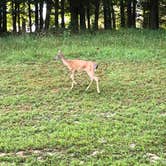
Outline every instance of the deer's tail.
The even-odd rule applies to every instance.
[[[95,63],[94,66],[94,70],[97,70],[98,66],[99,65]]]

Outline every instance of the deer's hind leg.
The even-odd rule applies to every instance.
[[[91,85],[93,81],[93,79],[91,79],[91,81],[87,87],[86,90],[87,91]]]
[[[73,88],[75,83],[76,85],[77,83],[74,79],[75,70],[74,72],[73,70],[70,77],[72,80],[71,91]]]
[[[98,77],[94,77],[95,82],[96,80],[97,92],[100,93],[98,80]]]
[[[90,71],[87,71],[87,73],[89,76],[91,80],[91,81],[86,89],[86,92],[92,84],[93,80],[97,81],[96,82],[97,90],[98,93],[100,93],[98,79],[99,78],[94,75],[94,70]]]

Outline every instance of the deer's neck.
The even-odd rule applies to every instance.
[[[66,66],[68,66],[68,60],[63,57],[64,58],[61,58],[62,63]]]

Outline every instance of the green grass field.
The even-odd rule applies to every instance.
[[[72,35],[65,33],[61,35],[36,36],[32,35],[16,36],[9,36],[0,38],[0,165],[4,166],[9,165],[71,165],[97,165],[101,166],[106,165],[139,165],[166,165],[166,54],[166,31],[130,30],[123,30],[119,31],[114,31],[100,32],[93,34]],[[76,58],[88,60],[95,60],[100,65],[96,73],[100,80],[99,82],[101,93],[97,95],[95,82],[87,93],[84,91],[89,82],[88,76],[84,73],[77,73],[76,78],[77,84],[71,92],[70,90],[71,82],[68,70],[59,62],[52,61],[59,48],[62,50],[67,58]],[[98,52],[95,48],[99,48]]]

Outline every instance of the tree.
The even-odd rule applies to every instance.
[[[18,0],[17,0],[15,6],[16,4],[16,14],[17,12],[16,17],[17,17],[16,20],[17,18],[18,28],[18,32],[22,31],[21,30],[20,19],[20,3],[22,3]]]
[[[43,19],[43,0],[40,0],[39,5],[40,10],[39,8],[40,21],[40,31],[43,30],[43,22],[44,24]]]
[[[80,28],[81,30],[85,30],[86,29],[85,16],[85,1],[83,0],[81,1],[80,1],[79,5],[78,9],[79,8],[80,22]]]
[[[127,27],[131,28],[132,24],[132,13],[131,4],[131,0],[127,0]]]
[[[78,13],[79,7],[78,9],[79,3],[77,0],[70,0],[70,9],[71,17],[71,21],[70,25],[71,23],[70,27],[71,25],[71,30],[74,32],[78,32],[79,29],[78,24],[78,15],[79,11]]]
[[[99,12],[100,0],[96,0],[94,1],[95,9],[95,14],[94,27],[95,30],[98,30],[98,26]]]
[[[86,12],[87,22],[88,28],[90,31],[91,27],[90,16],[90,4],[89,0],[87,0],[86,5]]]
[[[136,23],[135,18],[136,20],[135,16],[136,18],[136,0],[127,0],[127,27],[131,28],[132,27],[136,27]]]
[[[134,27],[135,29],[136,25],[136,5],[137,1],[135,0],[133,0],[133,5],[132,18],[132,27]]]
[[[161,27],[166,27],[166,16],[165,18],[166,14],[166,12],[165,8],[166,10],[166,5],[165,0],[160,0],[159,3],[159,24],[161,24]]]
[[[65,0],[61,0],[61,27],[64,28],[65,28],[65,22],[64,18],[66,17],[64,17],[65,11],[64,7],[65,3]]]
[[[150,17],[149,13],[150,15],[150,5],[148,0],[144,0],[146,1],[142,1],[143,11],[143,28],[149,28],[150,23],[149,19]]]
[[[58,21],[59,23],[58,18],[59,12],[58,14],[59,6],[59,0],[55,0],[54,3],[54,7],[55,13],[54,13],[55,27],[58,28],[59,26],[59,24]]]
[[[39,1],[37,0],[35,0],[34,4],[35,2],[35,31],[37,32],[39,29],[39,6],[38,8],[39,4]]]
[[[0,34],[2,31],[2,1],[0,1]]]
[[[7,4],[6,0],[2,0],[2,32],[7,32],[7,5],[6,2]]]
[[[104,19],[104,28],[107,29],[111,29],[112,28],[111,25],[111,14],[109,0],[103,0],[103,5]]]
[[[121,27],[125,27],[125,17],[124,4],[124,0],[120,0],[120,19]]]
[[[28,11],[29,23],[29,27],[31,33],[32,31],[32,23],[31,10],[31,0],[28,0]]]
[[[47,7],[46,14],[45,26],[45,30],[48,30],[49,28],[50,21],[50,17],[52,6],[52,1],[51,0],[47,0],[46,3]]]
[[[16,13],[15,2],[16,1],[12,0],[11,4],[12,2],[12,18],[13,28],[13,32],[16,32]]]
[[[113,6],[113,4],[112,0],[110,2],[111,18],[111,23],[112,21],[111,25],[112,23],[112,28],[116,29],[116,25],[115,14]]]
[[[143,0],[142,2],[143,10],[143,14],[144,20],[143,27],[145,28],[158,29],[159,27],[159,1],[157,0]]]
[[[159,1],[157,0],[150,0],[150,28],[153,29],[158,29],[159,27]]]

